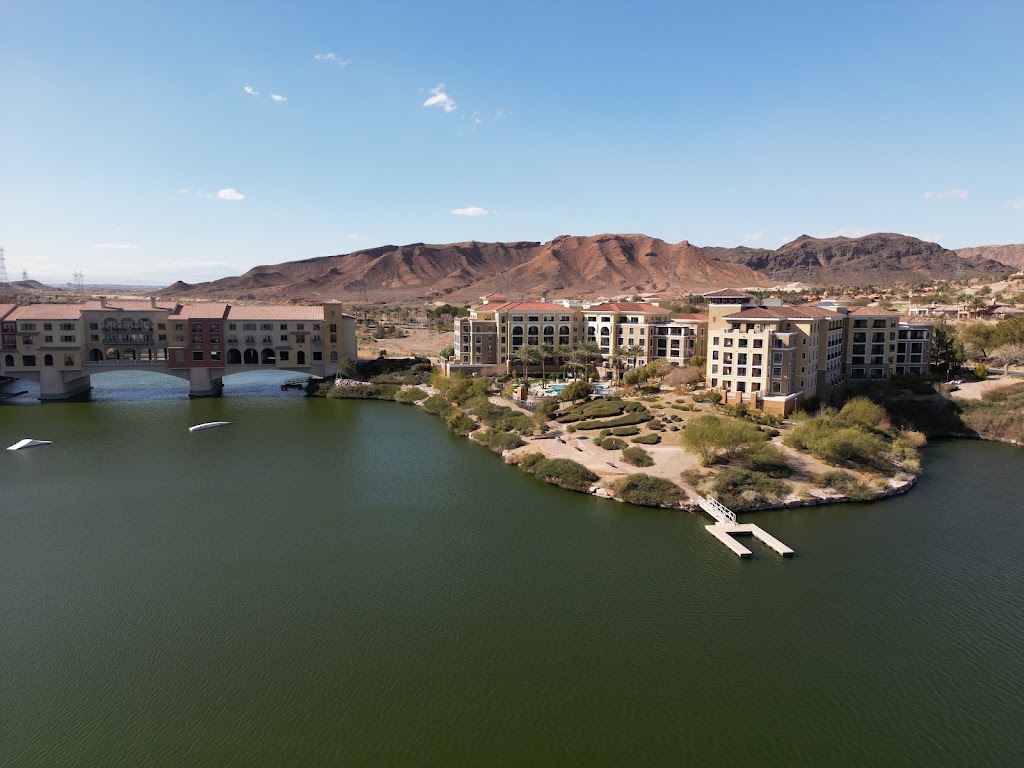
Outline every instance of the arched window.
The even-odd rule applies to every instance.
[[[54,363],[52,354],[46,354],[44,357],[44,366],[53,366]]]
[[[232,348],[228,350],[227,363],[233,365],[242,364],[242,357],[241,352],[237,349]]]
[[[306,365],[305,352],[301,350],[297,352],[297,356],[296,361],[298,365]]]
[[[339,357],[337,352],[336,351],[332,351],[330,355],[330,362],[333,363],[338,363],[339,361]]]
[[[14,362],[14,355],[5,355],[5,366],[13,367],[15,363]]]
[[[249,348],[245,350],[243,358],[244,364],[249,365],[255,365],[259,364],[259,353],[254,349]]]
[[[136,350],[132,348],[128,348],[124,350],[123,357],[124,360],[130,360],[132,361],[137,360]]]
[[[272,365],[276,364],[276,357],[273,349],[265,348],[262,352],[262,358],[261,363],[267,365]]]
[[[120,360],[120,354],[118,350],[113,348],[108,348],[106,352],[106,358],[109,360]]]

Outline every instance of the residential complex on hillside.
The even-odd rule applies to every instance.
[[[261,368],[276,368],[324,376],[337,372],[341,358],[356,358],[355,318],[343,312],[340,304],[330,303],[317,306],[237,306],[226,303],[183,304],[158,300],[115,300],[103,298],[81,304],[0,305],[0,375],[39,382],[41,399],[65,399],[90,388],[89,375],[116,369],[142,369],[162,372],[188,380],[192,396],[218,394],[225,374]]]
[[[548,358],[566,357],[570,350],[584,344],[597,354],[607,377],[615,364],[630,368],[659,358],[683,365],[696,358],[703,361],[707,385],[720,391],[727,403],[743,403],[772,413],[787,414],[811,397],[828,397],[835,389],[861,386],[900,375],[923,375],[929,371],[932,324],[920,318],[901,318],[898,313],[877,308],[847,306],[826,301],[814,305],[792,306],[770,301],[757,303],[753,296],[732,289],[706,293],[707,315],[678,315],[666,307],[671,302],[655,297],[639,302],[508,302],[504,296],[491,294],[454,323],[454,353],[448,369],[492,374],[516,366],[517,350],[525,346],[544,349]]]

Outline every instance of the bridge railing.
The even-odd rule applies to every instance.
[[[702,497],[698,496],[698,505],[715,519],[722,523],[736,524],[736,514],[730,510],[718,501],[712,497]]]
[[[88,360],[83,363],[83,366],[150,366],[154,365],[167,366],[168,360],[132,360],[104,360],[100,361]]]

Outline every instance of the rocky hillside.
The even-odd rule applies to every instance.
[[[164,290],[161,295],[188,298],[259,300],[263,301],[324,300],[418,301],[433,300],[469,301],[495,291],[516,295],[587,296],[666,292],[674,294],[705,291],[723,287],[754,288],[781,282],[799,281],[823,284],[855,284],[909,282],[953,276],[956,270],[957,254],[932,243],[897,234],[874,234],[859,238],[819,239],[803,236],[777,249],[698,247],[686,241],[673,244],[641,234],[560,237],[548,242],[422,244],[382,247],[255,268],[242,275],[194,285],[178,282]],[[965,274],[1002,273],[1007,267],[992,260],[966,261]]]
[[[840,284],[851,285],[925,281],[953,276],[957,269],[957,254],[936,244],[905,235],[886,233],[876,233],[857,238],[838,237],[821,239],[804,235],[776,250],[742,248],[705,250],[720,259],[744,265],[771,276],[774,282],[802,281],[818,284]],[[980,259],[962,264],[963,275],[970,276],[1005,272],[1005,266],[990,259]]]
[[[989,245],[957,249],[957,253],[963,258],[973,260],[984,260],[988,259],[996,261],[1019,270],[1024,268],[1024,244],[1010,244],[1006,245]]]
[[[195,285],[176,283],[164,291],[164,295],[273,300],[297,298],[353,300],[364,293],[371,300],[417,300],[434,299],[469,300],[494,291],[507,291],[513,296],[618,294],[657,291],[692,292],[732,285],[747,287],[767,285],[767,277],[743,265],[721,261],[684,241],[675,245],[643,235],[606,235],[581,237],[563,236],[546,243],[530,242],[492,243],[472,242],[443,245],[415,244],[374,248],[343,255],[322,257],[255,268],[243,275]]]

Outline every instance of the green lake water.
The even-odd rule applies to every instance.
[[[703,530],[703,516],[626,506],[541,485],[413,407],[388,403],[316,400],[280,391],[273,375],[230,377],[223,398],[189,401],[184,383],[167,378],[105,373],[88,403],[38,405],[23,397],[0,407],[0,448],[29,436],[54,444],[0,455],[0,766],[208,766],[437,765],[522,766],[1024,766],[1024,449],[959,440],[928,446],[919,488],[895,500],[746,515],[798,552],[786,561],[754,542],[754,558],[741,561]],[[227,420],[228,427],[189,434],[189,424]]]

